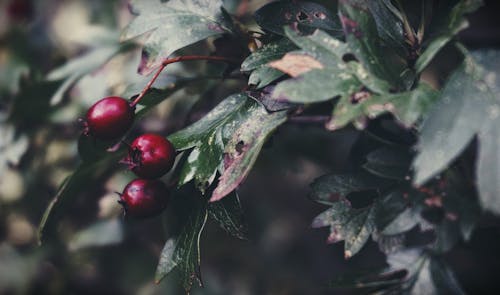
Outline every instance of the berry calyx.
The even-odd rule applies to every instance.
[[[128,184],[127,185],[120,196],[120,200],[118,201],[124,208],[126,216],[129,216],[135,218],[143,218],[156,216],[162,212],[167,206],[169,199],[169,192],[165,184],[158,180],[135,179]]]
[[[111,140],[120,138],[128,131],[132,124],[134,119],[134,109],[126,99],[114,96],[110,96],[100,100],[90,107],[86,114],[86,118],[84,123],[85,127],[84,134],[87,134],[102,140]]]
[[[143,134],[135,139],[130,146],[128,156],[121,162],[128,164],[130,168],[137,176],[149,179],[160,177],[172,169],[175,159],[175,149],[171,142],[162,136],[155,134]]]

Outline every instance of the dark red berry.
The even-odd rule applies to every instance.
[[[123,193],[121,194],[119,203],[123,205],[126,216],[130,216],[136,218],[152,217],[161,213],[166,207],[169,200],[169,192],[164,183],[158,180],[135,179],[128,184],[124,189]]]
[[[91,106],[86,115],[85,126],[85,133],[102,140],[111,140],[120,138],[128,131],[132,124],[134,119],[134,109],[126,99],[112,96],[101,99],[92,106]]]
[[[162,136],[154,134],[144,134],[135,139],[130,146],[129,154],[124,161],[137,176],[148,179],[161,177],[171,169],[174,163],[175,157],[175,150],[171,142]]]

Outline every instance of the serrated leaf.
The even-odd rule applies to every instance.
[[[162,60],[166,58],[179,49],[212,36],[215,36],[230,32],[230,26],[223,14],[221,9],[222,5],[222,1],[218,0],[171,0],[167,2],[156,0],[136,0],[131,2],[131,10],[136,16],[124,30],[122,34],[122,40],[127,40],[148,33],[144,44],[143,53],[145,57],[142,61],[139,69],[141,73],[148,73],[155,67],[160,65]],[[182,34],[178,33],[182,30]]]
[[[469,56],[464,62],[452,75],[447,82],[442,92],[440,99],[432,108],[422,127],[417,156],[413,164],[415,171],[414,183],[419,186],[447,167],[465,148],[482,126],[487,112],[492,100],[491,94],[486,84],[480,80],[481,70]]]
[[[180,273],[184,288],[188,291],[191,287],[194,279],[196,279],[201,286],[202,284],[200,266],[200,240],[203,229],[207,219],[207,210],[206,205],[198,207],[192,216],[191,215],[178,238],[175,253],[175,260],[177,263],[177,268]]]
[[[349,96],[343,96],[337,103],[334,109],[331,120],[326,124],[326,128],[330,130],[336,130],[341,128],[352,122],[367,120],[366,118],[372,119],[384,113],[389,112],[393,114],[405,127],[410,128],[422,118],[439,96],[437,91],[433,89],[425,83],[419,83],[417,87],[410,91],[393,94],[386,93],[379,95],[361,91]]]
[[[333,205],[351,193],[372,190],[382,186],[387,185],[387,182],[365,172],[355,172],[357,173],[341,174],[330,174],[324,175],[314,180],[314,182],[310,185],[312,190],[310,197],[317,202],[328,205]]]
[[[76,251],[84,248],[93,247],[97,247],[118,244],[123,240],[123,230],[122,223],[117,219],[110,220],[102,221],[97,222],[90,226],[76,233],[74,237],[69,242],[68,246],[71,251]]]
[[[327,9],[321,5],[313,2],[305,2],[275,1],[264,6],[257,10],[254,15],[256,22],[264,29],[283,36],[283,27],[287,25],[295,25],[297,29],[304,33],[312,33],[316,28],[331,31],[334,36],[342,37],[342,30],[338,18]]]
[[[251,54],[242,62],[241,67],[241,71],[247,72],[259,68],[268,64],[269,62],[280,59],[283,55],[292,50],[296,49],[296,47],[288,38],[283,38],[275,42],[271,42],[259,48]]]
[[[246,224],[244,220],[243,210],[240,203],[238,195],[234,192],[233,194],[219,201],[210,203],[208,208],[209,216],[216,220],[220,227],[233,236],[240,239],[247,240],[247,228]]]
[[[77,169],[61,184],[55,196],[51,201],[43,214],[38,230],[38,243],[43,243],[49,239],[56,229],[57,223],[63,214],[64,209],[73,201],[80,191],[97,181],[109,168],[109,167],[124,155],[124,149],[110,154],[97,160],[81,163]]]
[[[330,208],[319,215],[313,220],[312,225],[313,228],[317,228],[326,226],[330,226],[330,233],[327,239],[327,243],[335,243],[344,240],[344,254],[346,259],[349,258],[358,253],[367,241],[375,228],[375,209],[371,206],[367,208],[359,209],[352,209],[348,201],[344,199],[344,200],[334,203]]]
[[[380,42],[377,42],[380,37],[377,30],[377,26],[372,15],[368,7],[368,1],[347,0],[339,2],[339,7],[340,17],[349,47],[355,56],[370,73],[382,80],[385,80],[398,89],[407,89],[409,84],[413,84],[413,81],[403,81],[402,74],[408,70],[405,64],[394,57],[394,53],[390,48],[382,46]]]
[[[206,200],[201,199],[197,199],[193,205],[178,237],[174,239],[172,238],[167,241],[162,252],[155,276],[155,282],[158,283],[169,273],[175,268],[179,271],[182,284],[186,291],[189,292],[195,279],[202,285],[200,266],[200,238],[208,216]]]
[[[286,37],[277,41],[265,45],[258,49],[246,58],[241,65],[241,71],[247,72],[252,71],[249,78],[248,85],[255,85],[258,89],[266,86],[283,75],[283,73],[277,70],[272,68],[267,65],[271,61],[279,59],[286,53],[296,48]]]
[[[270,113],[261,105],[252,101],[254,103],[247,111],[247,115],[243,120],[239,121],[238,127],[233,133],[231,138],[226,145],[224,149],[224,170],[223,170],[217,186],[213,192],[210,201],[213,202],[221,199],[234,190],[246,178],[257,158],[266,140],[275,129],[287,120],[287,115],[286,111],[282,111]]]
[[[220,103],[200,120],[168,137],[177,150],[183,150],[190,149],[188,158],[181,171],[179,185],[182,185],[194,179],[199,189],[203,191],[213,182],[216,173],[223,158],[223,153],[227,142],[235,131],[239,126],[240,121],[250,114],[249,109],[257,103],[250,99],[244,94],[236,94],[227,98]]]
[[[363,166],[364,169],[373,174],[381,177],[398,180],[405,180],[409,176],[408,174],[411,163],[412,157],[410,153],[407,149],[392,147],[385,147],[376,150],[368,154],[366,163]]]
[[[352,52],[345,43],[333,38],[324,32],[318,31],[311,35],[307,36],[301,36],[287,28],[285,31],[289,39],[301,48],[303,53],[318,61],[322,69],[318,70],[314,69],[306,72],[298,77],[281,82],[277,85],[273,93],[273,98],[277,100],[301,103],[310,103],[319,102],[331,99],[337,96],[343,96],[350,95],[360,90],[363,85],[378,93],[384,93],[388,91],[389,87],[388,83],[372,75],[359,62],[353,61],[344,61],[345,55]]]
[[[375,228],[375,211],[374,207],[369,207],[371,208],[365,209],[355,210],[354,216],[345,224],[343,229],[345,236],[344,254],[345,258],[349,258],[358,253],[368,240]]]

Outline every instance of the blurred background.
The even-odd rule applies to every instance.
[[[184,294],[173,273],[157,286],[153,281],[158,258],[166,238],[162,217],[138,222],[124,220],[116,195],[134,176],[119,166],[108,167],[101,177],[76,195],[58,227],[61,240],[39,247],[36,242],[36,230],[44,211],[61,183],[78,165],[78,137],[81,131],[77,120],[91,104],[103,96],[134,94],[144,86],[148,79],[137,74],[140,52],[139,45],[119,43],[120,30],[132,19],[126,1],[72,0],[0,0],[0,294]],[[345,170],[350,147],[362,134],[350,128],[330,134],[318,125],[290,124],[281,128],[259,158],[258,162],[239,192],[249,229],[250,241],[241,241],[230,236],[213,223],[207,224],[201,242],[201,270],[205,287],[193,289],[192,294],[330,294],[328,283],[334,276],[358,267],[373,268],[384,264],[383,256],[372,241],[357,255],[348,261],[343,258],[342,244],[326,245],[327,229],[310,229],[310,221],[326,208],[307,199],[309,183],[321,174]],[[498,288],[500,238],[499,219],[486,215],[469,243],[461,244],[448,254],[447,259],[466,291],[472,294],[490,293]],[[219,100],[244,87],[246,80],[225,81],[221,87],[202,84],[177,92],[135,125],[134,132],[149,131],[167,135],[199,117]],[[486,1],[486,5],[470,16],[471,26],[460,35],[469,48],[500,47],[500,19],[497,15],[500,5],[498,1]],[[172,64],[162,78],[164,83],[206,72],[209,63]],[[211,43],[203,42],[185,51],[200,53],[214,50]],[[267,1],[247,1],[246,8],[250,13]],[[238,1],[226,1],[228,9],[238,13]],[[439,84],[439,68],[428,78]],[[444,53],[439,58],[451,58]]]

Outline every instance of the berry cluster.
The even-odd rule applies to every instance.
[[[169,198],[169,192],[165,184],[157,179],[168,172],[173,166],[176,152],[172,144],[164,137],[154,134],[143,134],[135,139],[129,146],[129,153],[121,162],[126,163],[133,172],[139,177],[127,184],[120,196],[119,202],[123,207],[127,216],[142,218],[158,215],[166,208]],[[101,99],[89,108],[84,121],[84,134],[100,140],[115,140],[123,137],[133,124],[135,113],[135,103],[120,97],[111,96]]]

